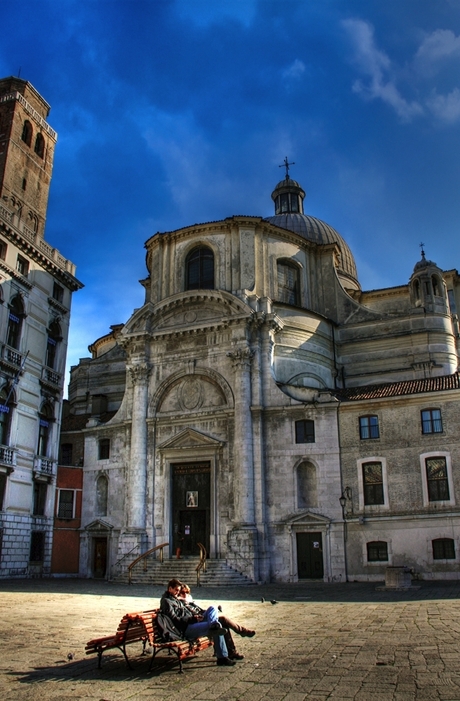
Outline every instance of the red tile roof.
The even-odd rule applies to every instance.
[[[460,389],[460,373],[457,372],[452,375],[415,380],[411,380],[377,385],[371,385],[359,387],[341,389],[335,392],[336,397],[341,401],[355,401],[408,395],[441,391],[456,390]]]

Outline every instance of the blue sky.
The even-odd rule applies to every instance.
[[[295,163],[289,172],[306,190],[305,211],[333,225],[348,242],[355,256],[363,290],[407,283],[420,254],[419,243],[424,242],[427,257],[444,269],[460,268],[460,0],[20,0],[3,0],[0,76],[18,75],[31,82],[51,105],[49,123],[59,134],[49,203],[46,239],[77,265],[77,276],[86,287],[74,295],[68,364],[88,355],[87,345],[109,331],[110,324],[124,323],[145,298],[138,280],[146,276],[144,243],[153,233],[239,214],[268,216],[274,213],[270,193],[285,173],[279,166],[286,156]]]

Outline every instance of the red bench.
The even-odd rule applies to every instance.
[[[118,648],[123,654],[128,667],[131,668],[126,649],[127,645],[138,642],[142,643],[143,649],[141,654],[145,654],[147,645],[153,649],[149,672],[157,655],[163,650],[167,650],[169,654],[174,653],[179,663],[179,673],[183,673],[182,660],[195,655],[213,645],[212,640],[206,637],[201,637],[191,641],[183,640],[168,642],[163,642],[156,624],[156,616],[159,609],[124,615],[114,635],[94,639],[89,641],[85,647],[86,654],[98,654],[98,667],[101,668],[102,654],[107,650]]]

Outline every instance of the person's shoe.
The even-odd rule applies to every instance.
[[[232,660],[240,660],[244,659],[244,655],[239,653],[235,651],[236,652],[229,652],[228,657]]]
[[[241,636],[244,637],[254,637],[256,633],[254,630],[244,629],[243,629],[241,633]]]
[[[220,658],[217,658],[217,666],[233,666],[237,663],[236,662],[228,657],[224,657]]]
[[[216,622],[210,625],[207,633],[208,637],[222,636],[226,634],[227,634],[228,630],[227,629],[222,627],[221,624]]]

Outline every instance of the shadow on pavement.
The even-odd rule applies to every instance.
[[[433,600],[460,598],[460,581],[414,581],[412,589],[405,591],[378,591],[377,587],[382,586],[384,582],[362,583],[353,582],[341,583],[310,582],[305,581],[291,584],[270,584],[227,587],[196,587],[192,589],[196,600],[261,602],[262,597],[269,604],[271,600],[298,603],[303,602],[358,603]],[[42,579],[18,579],[0,580],[0,591],[28,593],[82,594],[86,595],[143,598],[152,599],[152,607],[156,607],[166,587],[155,585],[125,585],[100,580],[44,578]]]
[[[65,681],[73,682],[87,679],[110,681],[142,681],[163,676],[165,681],[170,679],[170,674],[179,675],[179,665],[176,659],[166,655],[157,657],[151,671],[149,671],[150,655],[140,655],[130,657],[131,670],[127,667],[122,654],[104,654],[101,669],[98,668],[96,657],[70,662],[58,661],[53,665],[41,667],[35,667],[28,671],[11,670],[4,674],[23,684],[34,684],[46,682]],[[215,666],[215,661],[212,657],[206,658],[196,657],[183,661],[184,673],[188,671],[199,671]]]

